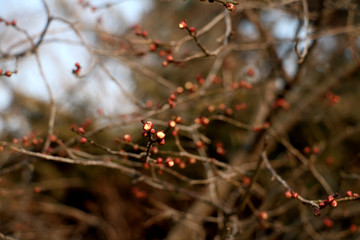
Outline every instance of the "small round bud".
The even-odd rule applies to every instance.
[[[153,146],[151,149],[152,154],[157,154],[159,150],[157,146]]]
[[[201,85],[205,83],[205,79],[200,75],[202,74],[196,74],[196,76],[197,82]]]
[[[298,193],[294,192],[292,194],[292,198],[297,199],[298,199],[299,195]]]
[[[356,224],[352,224],[350,227],[350,231],[353,233],[357,231],[357,227]]]
[[[248,186],[249,186],[251,182],[251,178],[247,176],[244,176],[242,179],[242,181],[243,185],[247,187]]]
[[[288,199],[292,197],[292,195],[291,191],[286,191],[285,194],[285,198],[289,198]]]
[[[135,35],[140,36],[142,32],[141,31],[140,27],[137,27],[135,30]]]
[[[160,57],[164,57],[166,54],[167,53],[163,50],[159,51],[158,53]]]
[[[314,146],[313,148],[313,152],[314,154],[318,154],[320,152],[320,148],[318,146]]]
[[[210,112],[214,112],[215,110],[215,106],[211,105],[210,104],[207,108],[208,111]]]
[[[264,211],[263,211],[259,213],[259,218],[262,220],[267,220],[268,218],[268,213]]]
[[[170,108],[174,108],[175,106],[175,102],[170,99],[168,99],[168,103],[170,107]]]
[[[200,148],[204,147],[204,143],[201,141],[197,141],[196,143],[196,147],[199,148]]]
[[[87,142],[87,139],[84,137],[83,136],[80,140],[81,143],[84,144]]]
[[[34,193],[40,193],[41,191],[40,187],[39,186],[35,186],[33,190],[34,190]]]
[[[190,27],[189,29],[190,33],[195,33],[196,31],[197,30],[193,27]]]
[[[175,122],[179,124],[180,122],[181,124],[182,118],[179,116],[178,116],[175,118]]]
[[[144,165],[145,170],[146,169],[150,169],[150,166],[148,162],[145,162]]]
[[[330,195],[327,197],[327,202],[332,203],[330,202],[334,201],[334,196]]]
[[[179,167],[182,169],[186,168],[186,163],[182,161],[179,163]]]
[[[165,137],[165,133],[162,131],[158,131],[156,134],[157,139],[159,140],[163,140]]]
[[[171,157],[167,157],[166,160],[166,165],[169,167],[173,167],[175,163],[173,159]]]
[[[187,23],[185,19],[183,20],[179,23],[179,28],[182,29],[186,28],[187,27]]]
[[[34,146],[38,145],[39,142],[38,139],[34,138],[35,139],[31,139],[33,140],[31,141]]]
[[[172,55],[168,55],[167,57],[167,61],[170,62],[172,62],[174,59]]]
[[[129,134],[125,134],[123,138],[125,142],[131,142],[131,136]]]
[[[83,127],[79,127],[77,131],[79,134],[84,134],[85,132],[84,128]]]
[[[139,149],[139,145],[138,144],[134,144],[136,145],[133,145],[133,150],[136,151]]]
[[[347,191],[346,193],[347,197],[352,197],[353,195],[352,191]]]
[[[168,126],[172,128],[176,127],[176,122],[174,120],[170,120],[172,121],[169,121],[168,125],[170,125]]]
[[[156,159],[156,161],[158,164],[162,164],[163,162],[163,158],[159,157]]]
[[[226,3],[226,6],[227,10],[231,11],[235,11],[235,9],[236,9],[234,4],[232,3]]]
[[[50,138],[50,142],[56,142],[57,140],[57,136],[55,135],[51,135]]]
[[[229,116],[231,116],[233,112],[234,111],[230,108],[228,108],[225,110],[225,114]]]
[[[150,131],[152,129],[153,125],[154,124],[150,121],[147,121],[143,126],[143,130],[146,131]]]
[[[194,158],[189,158],[188,161],[190,164],[195,164],[196,163],[196,159]]]
[[[222,155],[220,156],[224,156],[226,154],[226,150],[222,147],[217,147],[216,150],[217,154]]]
[[[184,91],[183,87],[179,86],[178,88],[177,86],[176,93],[178,94],[182,94]]]
[[[142,36],[146,38],[148,36],[148,32],[147,31],[143,31],[141,34]]]
[[[322,202],[319,203],[320,210],[321,209],[322,209],[326,207],[326,203],[322,201]]]
[[[5,76],[10,77],[12,76],[12,72],[10,71],[6,71],[4,74]]]
[[[336,206],[337,208],[337,201],[336,200],[332,200],[334,201],[330,202],[330,206],[335,208]]]
[[[332,220],[330,218],[326,217],[327,218],[324,218],[323,222],[325,227],[328,228],[332,228],[334,224]]]
[[[312,149],[308,146],[306,146],[305,148],[304,146],[303,152],[306,154],[310,154],[311,150]]]
[[[177,100],[176,99],[176,96],[173,92],[171,95],[170,93],[169,99],[173,101]]]
[[[201,123],[204,125],[208,125],[210,123],[210,119],[206,117],[202,117],[201,119]]]
[[[151,51],[155,51],[157,47],[156,48],[156,44],[150,44],[149,47],[150,52]]]

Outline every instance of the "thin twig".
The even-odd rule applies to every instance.
[[[5,234],[0,233],[0,240],[18,240],[18,239],[11,237],[3,235]]]
[[[53,136],[55,122],[56,110],[56,108],[54,96],[47,77],[44,72],[43,68],[38,51],[35,51],[35,56],[39,70],[46,87],[47,91],[49,95],[50,101],[50,111],[48,125],[48,129],[47,138],[43,147],[43,151],[46,151],[48,148],[50,144],[50,138],[52,134]]]
[[[304,21],[305,33],[304,48],[302,53],[300,53],[297,46],[298,46],[298,42],[296,40],[295,45],[295,51],[298,57],[299,57],[298,64],[300,64],[304,61],[307,54],[308,53],[309,41],[308,34],[309,36],[309,12],[308,7],[307,0],[302,0],[303,9],[304,13]]]
[[[293,191],[291,187],[287,184],[287,182],[280,177],[272,167],[267,157],[267,155],[265,151],[263,151],[261,155],[261,156],[267,167],[272,174],[275,179],[289,191]],[[308,204],[318,209],[320,208],[319,205],[312,200],[308,200],[299,195],[298,198],[298,200],[305,204]]]

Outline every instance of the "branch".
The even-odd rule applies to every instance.
[[[305,32],[306,35],[305,36],[304,48],[302,53],[300,53],[297,47],[298,45],[298,41],[295,42],[295,51],[298,57],[299,57],[298,64],[300,64],[304,61],[306,56],[308,52],[309,38],[308,39],[309,31],[309,14],[307,0],[302,0],[304,14]]]
[[[267,155],[265,151],[263,151],[261,155],[262,158],[268,169],[272,174],[275,179],[289,191],[296,192],[292,190],[292,189],[287,183],[287,182],[280,177],[272,167],[267,157]],[[306,204],[310,205],[318,209],[320,209],[319,205],[312,200],[308,200],[299,195],[297,199],[303,203]]]

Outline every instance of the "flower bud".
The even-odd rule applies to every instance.
[[[152,129],[153,125],[154,124],[150,121],[147,121],[143,126],[143,130],[146,131],[150,131]]]
[[[183,20],[179,23],[179,28],[182,29],[186,28],[187,27],[187,23],[185,19]]]
[[[157,139],[159,140],[163,140],[165,137],[165,133],[162,131],[158,131],[156,134]]]

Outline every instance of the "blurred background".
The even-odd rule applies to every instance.
[[[269,158],[277,172],[294,189],[307,199],[324,199],[330,194],[360,191],[360,116],[358,91],[360,82],[360,4],[357,0],[273,1],[239,1],[235,11],[228,11],[221,1],[169,0],[87,1],[83,0],[43,1],[0,0],[0,68],[4,72],[0,77],[0,231],[0,239],[163,239],[227,239],[227,223],[222,215],[213,209],[195,222],[195,234],[179,236],[178,226],[195,207],[198,199],[173,191],[162,191],[117,170],[98,166],[86,166],[48,161],[11,150],[8,146],[16,144],[29,151],[67,158],[110,161],[132,167],[147,176],[151,176],[139,159],[128,159],[88,143],[82,144],[76,130],[83,127],[91,140],[114,151],[141,154],[148,141],[141,136],[142,126],[140,119],[151,119],[158,129],[165,129],[168,121],[179,115],[182,119],[179,138],[186,152],[215,159],[234,168],[239,168],[226,191],[219,198],[219,204],[234,210],[240,205],[252,179],[256,180],[248,198],[250,203],[236,215],[239,231],[232,237],[240,239],[357,239],[360,235],[359,201],[341,202],[337,208],[324,210],[321,217],[314,218],[312,208],[295,200],[284,198],[285,188],[272,179],[271,173],[263,166],[257,174],[258,147],[267,138]],[[173,170],[191,179],[210,179],[206,165],[198,162],[192,165],[189,158],[182,157]],[[175,139],[169,132],[166,143],[154,157],[176,156],[179,152]],[[212,184],[190,185],[175,178],[173,173],[159,178],[192,191],[201,192]],[[184,19],[197,31],[199,44],[212,53],[206,56],[199,46],[179,24]],[[57,138],[45,148],[52,111],[56,109],[52,136]],[[195,128],[205,145],[204,152],[200,151],[192,132]],[[178,93],[174,108],[167,107],[171,93]],[[210,124],[197,124],[196,118],[209,118]],[[131,134],[131,145],[122,141],[125,134]],[[35,43],[41,40],[34,55],[30,39]],[[261,220],[260,212],[268,212],[269,218]],[[263,129],[264,123],[270,124],[271,132]],[[5,71],[12,71],[11,78],[4,75]],[[167,56],[173,56],[175,62],[167,61]],[[80,65],[80,72],[76,73],[76,62]],[[199,79],[205,80],[210,86],[203,85]],[[178,86],[186,90],[179,95]],[[204,94],[196,90],[206,89]]]

